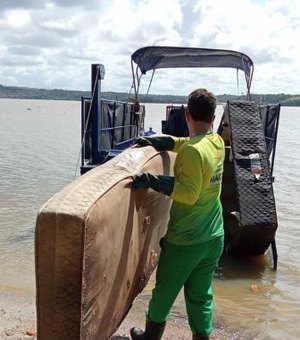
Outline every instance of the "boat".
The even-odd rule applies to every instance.
[[[167,68],[189,68],[206,67],[233,68],[244,73],[246,89],[245,100],[228,100],[224,108],[224,112],[218,128],[218,132],[224,140],[226,147],[226,154],[222,192],[221,198],[223,209],[225,236],[225,251],[232,255],[263,255],[270,246],[273,257],[273,266],[276,270],[278,258],[275,237],[278,224],[273,188],[273,171],[281,107],[279,103],[262,105],[251,100],[250,90],[254,71],[254,64],[250,57],[243,53],[230,50],[175,47],[163,47],[152,46],[139,49],[132,56],[133,83],[137,100],[142,76],[152,70],[152,79],[156,70]],[[162,132],[174,136],[188,136],[188,132],[184,117],[184,105],[166,107],[166,119],[162,121]]]
[[[262,105],[251,100],[250,92],[254,69],[254,64],[250,57],[243,53],[230,50],[199,48],[148,46],[139,49],[132,54],[131,60],[133,80],[134,98],[135,103],[139,103],[140,89],[142,77],[148,72],[152,72],[151,83],[157,70],[169,68],[173,69],[182,68],[233,68],[244,73],[246,90],[245,99],[236,101],[232,100],[226,103],[223,116],[219,124],[218,132],[224,139],[226,146],[226,156],[222,195],[224,218],[226,252],[230,254],[261,255],[271,246],[274,269],[277,267],[277,252],[275,238],[277,227],[277,219],[273,187],[273,172],[281,107],[279,103]],[[125,138],[114,143],[114,130],[112,124],[104,127],[100,133],[90,134],[102,139],[100,143],[95,141],[94,145],[100,146],[100,152],[109,158],[133,143],[134,137],[142,131],[145,113],[144,106],[139,105],[139,125],[133,138]],[[161,133],[177,136],[189,136],[183,113],[186,108],[182,105],[167,105],[165,118],[162,122]],[[95,166],[92,153],[82,155],[82,173],[89,166]],[[105,122],[106,110],[102,108],[102,119],[96,121]],[[92,115],[94,118],[101,109],[97,107]],[[113,129],[108,141],[107,129]],[[254,174],[255,171],[261,171],[261,174]],[[243,134],[238,133],[243,128]],[[89,144],[86,139],[84,145]],[[101,105],[106,105],[104,100]],[[250,136],[247,141],[245,136]],[[99,154],[98,149],[94,153]],[[87,135],[83,133],[82,138]]]
[[[131,175],[139,171],[149,171],[172,176],[175,156],[172,152],[159,152],[150,147],[135,147],[135,138],[144,134],[145,106],[140,104],[140,83],[143,75],[152,71],[151,82],[156,70],[166,68],[181,68],[214,67],[233,68],[245,73],[246,95],[244,100],[231,100],[226,103],[223,114],[218,126],[218,132],[224,140],[226,147],[226,155],[222,193],[225,232],[226,252],[233,255],[261,255],[271,247],[275,270],[277,265],[277,255],[275,238],[277,222],[272,175],[276,149],[280,104],[260,106],[251,100],[250,90],[253,73],[253,62],[246,54],[234,51],[215,49],[148,46],[137,50],[131,55],[134,95],[125,102],[105,100],[101,95],[101,82],[105,76],[104,65],[94,63],[91,67],[91,96],[82,98],[81,105],[82,129],[81,176],[44,204],[38,213],[35,234],[36,283],[37,293],[37,331],[39,339],[109,339],[117,329],[129,311],[134,300],[146,285],[156,265],[159,252],[159,240],[165,234],[171,200],[167,196],[161,195],[152,190],[132,190],[131,185]],[[184,105],[167,105],[161,131],[174,136],[187,136],[187,130],[183,119]]]

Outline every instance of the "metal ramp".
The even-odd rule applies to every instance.
[[[266,114],[263,121],[260,108],[255,102],[247,101],[228,101],[224,113],[223,119],[218,131],[225,141],[226,147],[226,156],[224,170],[223,186],[221,199],[222,199],[227,252],[231,254],[238,254],[257,255],[262,254],[272,245],[274,261],[274,267],[276,267],[277,257],[275,241],[275,234],[277,227],[277,219],[273,188],[272,170],[269,159],[270,153],[266,144],[265,128]]]

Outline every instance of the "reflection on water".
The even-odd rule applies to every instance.
[[[244,256],[239,258],[227,256],[223,257],[220,263],[220,267],[217,271],[217,277],[214,282],[215,299],[217,318],[239,329],[245,329],[246,333],[250,328],[253,336],[253,322],[255,322],[255,329],[256,333],[262,335],[263,331],[260,327],[260,321],[266,320],[264,315],[269,306],[269,297],[278,290],[273,286],[276,280],[276,273],[273,269],[268,256],[262,255],[260,256]]]
[[[0,278],[0,288],[23,289],[34,295],[34,226],[37,212],[45,201],[73,180],[76,169],[80,144],[80,102],[8,100],[1,99],[0,104],[0,129],[2,140],[0,148],[0,269],[2,274]],[[215,304],[215,319],[243,331],[243,335],[249,339],[300,339],[300,333],[298,324],[300,312],[300,265],[298,259],[300,254],[299,243],[300,237],[298,200],[300,181],[297,172],[300,167],[300,162],[297,156],[300,145],[300,108],[283,108],[281,118],[275,167],[275,182],[274,186],[279,226],[276,237],[278,252],[278,270],[274,272],[269,256],[235,258],[226,256],[222,258],[214,280]],[[153,104],[147,105],[148,113],[145,128],[152,126],[155,131],[160,131],[160,122],[164,117],[164,105]],[[185,315],[184,299],[181,292],[174,306],[174,311],[180,315]],[[145,298],[149,297],[154,281],[153,275],[143,294]],[[221,111],[219,107],[216,122],[217,126]]]
[[[0,131],[1,135],[0,154],[0,255],[1,262],[0,267],[2,275],[0,277],[0,287],[22,288],[33,293],[35,288],[34,265],[34,233],[35,219],[38,211],[44,202],[70,182],[73,178],[80,145],[80,102],[56,102],[33,100],[18,100],[0,99]]]
[[[218,278],[227,280],[248,278],[257,279],[261,278],[266,272],[271,270],[274,274],[276,272],[272,270],[273,265],[272,256],[269,248],[266,254],[257,256],[249,256],[245,255],[239,256],[235,256],[223,255],[220,260],[218,269],[216,273]]]

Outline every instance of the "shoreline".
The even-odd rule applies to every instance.
[[[146,297],[140,294],[135,300],[128,314],[110,340],[131,340],[130,335],[130,329],[133,327],[138,327],[144,330],[145,320],[145,314],[144,312],[148,304],[148,296]],[[163,335],[162,340],[192,340],[192,334],[188,325],[187,316],[171,311],[169,320],[167,322],[165,330]],[[210,340],[249,340],[240,334],[240,332],[214,321],[214,328],[212,333],[210,336]]]
[[[34,294],[27,293],[21,290],[11,290],[0,288],[0,298],[1,302],[0,309],[0,339],[11,339],[15,340],[32,339],[36,339],[36,336],[28,335],[36,331],[36,321],[35,298]]]
[[[1,301],[0,312],[1,323],[0,324],[0,339],[14,340],[37,339],[36,332],[36,319],[35,296],[31,294],[16,290],[6,290],[2,288],[0,291],[0,297]],[[129,312],[117,330],[112,336],[111,340],[130,340],[130,328],[135,326],[144,329],[145,317],[145,310],[147,306],[149,295],[140,294],[135,300]],[[163,340],[190,340],[192,337],[187,320],[187,316],[172,311],[163,336]],[[211,340],[241,340],[246,338],[242,336],[240,332],[234,330],[226,326],[215,322],[214,329],[210,337]]]

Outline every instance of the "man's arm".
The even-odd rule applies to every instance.
[[[153,175],[153,174],[146,172],[142,173],[140,173],[133,176],[132,175],[133,181],[132,186],[137,189],[140,188],[151,188],[156,191],[164,194],[170,196],[173,190],[174,186],[174,177],[172,176]]]
[[[141,146],[153,146],[156,150],[161,151],[172,151],[175,145],[175,140],[173,137],[169,136],[165,135],[167,136],[145,136],[136,138],[135,143]]]

